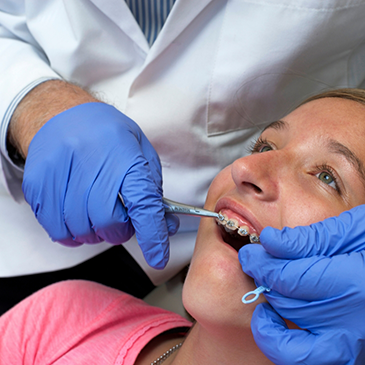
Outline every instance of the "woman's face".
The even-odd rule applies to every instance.
[[[310,102],[300,107],[278,122],[273,123],[264,131],[254,147],[251,155],[237,160],[218,174],[211,185],[205,207],[222,213],[250,231],[259,235],[264,227],[269,226],[280,229],[286,226],[291,227],[310,224],[341,213],[365,202],[365,172],[362,161],[365,161],[365,106],[353,101],[336,98],[326,98]],[[183,293],[184,306],[203,326],[250,327],[251,315],[256,305],[265,299],[262,295],[254,304],[244,305],[241,301],[242,295],[256,287],[251,278],[244,274],[238,260],[237,250],[249,241],[247,237],[233,238],[212,219],[204,218],[200,224],[195,251]]]

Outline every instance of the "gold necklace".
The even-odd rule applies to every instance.
[[[151,365],[159,365],[163,363],[170,355],[176,351],[182,346],[183,342],[180,342],[180,343],[174,346],[167,351],[155,360],[156,361],[151,362]]]

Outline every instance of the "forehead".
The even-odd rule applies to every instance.
[[[267,127],[263,134],[274,133],[278,130],[285,135],[286,143],[290,143],[303,146],[307,143],[325,143],[329,140],[333,140],[338,142],[351,149],[358,154],[361,160],[365,161],[365,130],[365,105],[349,100],[337,98],[322,98],[324,99],[315,100],[301,106],[282,119],[283,122],[278,125],[274,123],[274,128]]]
[[[350,142],[361,141],[365,133],[365,105],[349,100],[337,98],[322,98],[324,99],[315,100],[301,106],[284,118],[283,118],[289,125],[293,135],[301,134],[301,136],[314,134],[326,137],[340,139],[344,142],[347,140]]]

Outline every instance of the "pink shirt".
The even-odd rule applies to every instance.
[[[173,328],[182,327],[189,327],[193,324],[177,314],[155,307],[150,306],[142,301],[120,291],[90,282],[74,280],[57,283],[39,291],[26,299],[0,317],[0,365],[11,365],[22,364],[26,365],[37,364],[42,365],[53,364],[62,365],[67,364],[87,365],[119,364],[130,365],[134,363],[140,351],[150,340],[163,332]]]

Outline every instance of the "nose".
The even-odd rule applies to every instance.
[[[269,151],[251,155],[237,160],[232,164],[231,170],[232,178],[240,193],[249,194],[260,200],[271,202],[279,198],[279,176],[282,165],[278,151]]]

